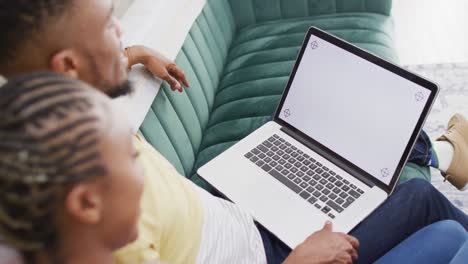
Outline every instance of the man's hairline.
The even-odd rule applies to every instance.
[[[42,19],[41,24],[36,28],[29,32],[28,37],[25,38],[23,42],[17,43],[16,51],[24,52],[29,49],[34,50],[47,48],[50,44],[46,44],[51,40],[45,41],[52,32],[57,31],[59,32],[58,35],[62,36],[66,29],[60,31],[61,20],[64,19],[70,20],[70,16],[74,16],[76,14],[73,11],[76,6],[75,3],[79,0],[67,0],[63,10],[60,14],[49,15],[48,14],[46,18]],[[5,65],[0,65],[0,69],[3,66],[8,67],[8,65],[20,63],[21,62],[21,58],[25,59],[30,56],[26,54],[14,56],[12,58],[5,61]],[[20,71],[12,75],[26,74],[30,73],[29,69],[28,71]],[[52,70],[49,65],[46,69],[37,69],[38,71],[45,70]],[[42,43],[47,45],[41,45],[40,44],[38,48],[38,43]],[[51,52],[54,48],[50,47]],[[15,57],[20,59],[14,59]]]

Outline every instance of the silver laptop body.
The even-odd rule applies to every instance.
[[[312,26],[308,32],[281,100],[273,119],[198,170],[198,174],[227,198],[252,214],[256,220],[293,249],[312,233],[322,228],[327,219],[333,222],[335,231],[348,233],[385,201],[397,184],[400,174],[438,92],[436,85],[399,67]]]

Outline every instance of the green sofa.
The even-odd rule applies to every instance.
[[[275,110],[287,81],[306,32],[310,26],[316,26],[391,61],[397,61],[393,40],[393,23],[390,15],[392,0],[207,0],[207,4],[192,27],[175,62],[185,71],[192,86],[183,94],[172,92],[168,84],[163,84],[148,113],[140,129],[144,137],[176,167],[179,172],[199,185],[209,190],[208,186],[196,173],[198,168],[265,123]]]

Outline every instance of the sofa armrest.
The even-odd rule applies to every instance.
[[[237,25],[240,28],[252,24],[274,20],[293,18],[309,17],[317,15],[322,15],[339,13],[362,12],[375,13],[385,15],[390,15],[392,4],[392,0],[229,0]]]

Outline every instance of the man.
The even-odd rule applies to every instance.
[[[172,263],[264,263],[266,259],[270,263],[282,262],[289,255],[287,262],[306,256],[308,261],[339,260],[347,264],[357,257],[362,263],[372,262],[410,235],[425,226],[442,219],[455,219],[468,229],[468,217],[452,205],[427,182],[414,180],[401,185],[387,201],[350,234],[359,239],[360,249],[357,253],[358,245],[353,237],[332,232],[329,223],[321,231],[314,234],[301,246],[292,252],[260,226],[256,226],[251,216],[240,208],[226,201],[215,198],[182,177],[158,152],[142,139],[137,137],[134,144],[141,154],[141,161],[145,169],[145,188],[142,200],[142,215],[140,221],[140,236],[136,242],[116,254],[116,260],[120,263],[138,263],[146,261],[160,260]],[[85,81],[111,96],[118,96],[130,90],[126,82],[127,74],[127,64],[142,62],[160,77],[167,77],[174,88],[181,88],[172,78],[186,84],[182,73],[172,64],[142,47],[125,52],[119,42],[120,30],[112,14],[112,0],[27,0],[13,1],[0,0],[0,23],[3,40],[0,44],[0,73],[8,78],[17,74],[40,70],[51,70]],[[462,143],[468,131],[465,119],[460,119],[453,125],[451,134],[457,134]],[[460,159],[466,160],[461,142],[455,149],[453,167],[458,168]],[[449,174],[464,186],[467,179],[456,170],[454,174],[449,168]],[[159,71],[152,69],[154,65]]]

